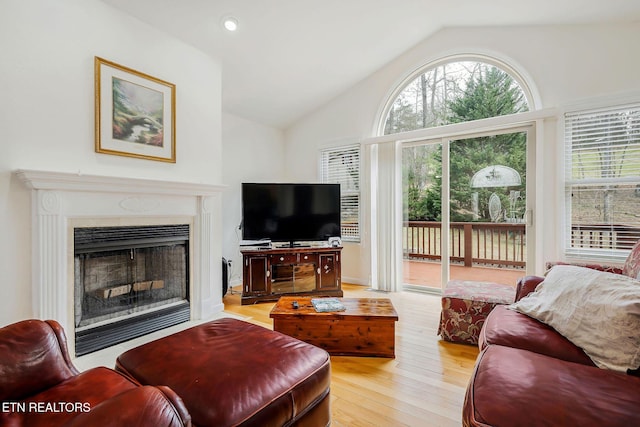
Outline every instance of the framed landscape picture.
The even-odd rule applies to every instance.
[[[96,126],[95,145],[96,152],[176,163],[175,133],[175,85],[95,56],[95,114]]]

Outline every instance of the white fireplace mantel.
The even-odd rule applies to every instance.
[[[64,327],[71,342],[75,333],[73,306],[73,241],[72,237],[74,224],[89,224],[93,221],[118,225],[141,225],[145,221],[156,224],[164,221],[187,220],[191,227],[191,320],[203,319],[223,310],[221,289],[222,285],[221,260],[221,193],[225,187],[221,185],[92,175],[85,174],[21,169],[14,172],[32,191],[32,284],[34,317],[44,319],[55,319]]]
[[[30,189],[39,190],[82,191],[92,191],[118,193],[137,193],[158,195],[163,194],[181,196],[214,196],[221,192],[225,187],[221,185],[172,181],[155,180],[109,176],[89,175],[78,173],[30,170],[16,170],[16,174]]]

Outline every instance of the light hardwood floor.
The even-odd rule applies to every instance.
[[[399,316],[399,320],[396,326],[396,359],[365,357],[332,356],[332,382],[331,387],[332,427],[350,426],[460,426],[464,393],[478,353],[478,347],[444,342],[436,335],[440,311],[440,296],[409,292],[383,293],[368,290],[362,286],[343,284],[345,297],[390,298]],[[275,303],[264,303],[241,306],[239,289],[224,297],[225,311],[242,317],[249,321],[272,329],[272,321],[268,314]]]

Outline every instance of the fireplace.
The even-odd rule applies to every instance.
[[[47,171],[20,170],[15,173],[32,191],[32,276],[33,314],[35,318],[57,320],[65,330],[69,341],[69,348],[76,349],[76,357],[85,352],[84,334],[125,336],[127,340],[141,331],[148,333],[159,327],[168,327],[175,319],[196,320],[208,318],[223,311],[222,295],[221,266],[219,261],[222,257],[221,196],[224,187],[220,185]],[[137,244],[118,238],[108,244],[121,246],[96,248],[76,240],[76,230],[101,229],[105,231],[134,228],[145,231],[147,226],[156,229],[167,226],[181,228],[183,236],[168,242],[166,236],[154,241],[155,237],[145,236]],[[134,275],[132,271],[157,262],[147,260],[152,252],[160,252],[161,263],[166,264],[167,257],[178,259],[184,257],[184,279],[176,279],[177,273],[173,272],[162,278],[146,272],[142,275]],[[87,268],[91,277],[84,292],[92,296],[74,301],[76,269],[87,276]],[[108,253],[108,264],[118,259],[128,259],[124,267],[94,267],[85,263]],[[122,328],[114,332],[108,332],[116,321],[110,318],[115,313]],[[97,279],[99,272],[110,269],[111,279]],[[172,286],[176,280],[185,286],[179,291]],[[87,317],[86,309],[92,309],[95,313]],[[76,347],[76,339],[82,342]]]
[[[189,231],[189,224],[173,225],[74,228],[74,306],[76,334],[76,355],[82,355],[126,341],[166,327],[175,325],[189,320]]]

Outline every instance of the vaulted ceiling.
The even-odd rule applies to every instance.
[[[419,42],[443,28],[453,26],[496,26],[570,24],[604,22],[640,22],[640,1],[636,0],[482,0],[435,1],[430,0],[111,0],[102,1],[170,34],[218,59],[222,65],[223,110],[269,126],[284,128],[313,111]],[[233,15],[239,22],[238,31],[231,33],[222,28],[222,18]]]

